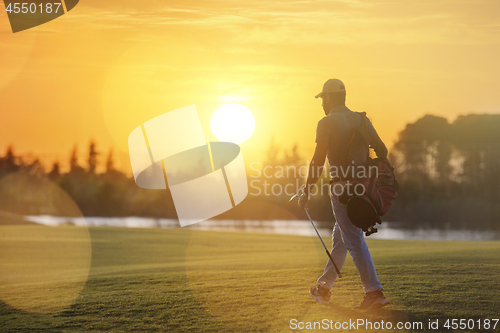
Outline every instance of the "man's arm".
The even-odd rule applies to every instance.
[[[380,138],[378,134],[378,133],[375,132],[372,136],[372,140],[374,149],[377,156],[379,158],[383,160],[386,160],[388,156],[388,149]]]
[[[316,145],[313,157],[309,166],[308,175],[305,188],[305,193],[308,198],[308,196],[310,187],[314,186],[318,180],[323,170],[324,165],[328,149],[328,142],[317,142]]]

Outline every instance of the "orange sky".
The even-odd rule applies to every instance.
[[[94,139],[103,153],[112,147],[126,159],[128,134],[141,123],[159,114],[187,105],[196,104],[207,140],[216,140],[210,130],[210,116],[224,102],[239,101],[253,111],[257,126],[254,135],[241,145],[246,163],[263,159],[272,138],[286,148],[297,142],[306,159],[312,154],[316,124],[322,116],[321,101],[313,99],[326,79],[335,77],[344,81],[347,91],[347,105],[353,110],[366,112],[389,147],[406,124],[428,113],[444,116],[452,120],[461,113],[500,113],[500,5],[498,1],[423,0],[417,1],[261,1],[203,1],[185,0],[181,1],[81,0],[78,6],[61,18],[30,30],[12,34],[2,2],[0,9],[0,155],[11,142],[19,153],[31,152],[53,159],[57,156],[65,159],[73,145],[77,142],[83,155],[90,137]]]

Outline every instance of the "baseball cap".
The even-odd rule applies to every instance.
[[[321,92],[314,97],[317,98],[324,96],[322,95],[326,93],[346,92],[344,83],[341,80],[337,79],[328,79],[323,86],[323,88],[322,92]]]

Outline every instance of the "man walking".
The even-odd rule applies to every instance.
[[[344,84],[339,79],[330,79],[324,84],[323,89],[315,98],[322,98],[322,104],[325,115],[318,123],[316,135],[316,147],[310,165],[304,193],[299,197],[299,204],[302,208],[306,207],[309,197],[309,189],[315,185],[321,173],[327,155],[330,167],[330,194],[331,202],[336,221],[333,231],[333,247],[331,255],[340,271],[345,261],[348,250],[351,255],[355,265],[360,275],[365,294],[364,298],[357,308],[364,309],[375,309],[390,304],[382,292],[383,288],[378,279],[372,258],[364,238],[363,230],[353,225],[348,217],[346,205],[340,203],[333,189],[345,184],[347,180],[338,176],[345,167],[346,155],[352,167],[367,166],[368,147],[364,140],[351,140],[351,129],[361,125],[363,116],[350,110],[345,106],[346,92]],[[322,276],[318,280],[318,286],[311,287],[309,293],[319,304],[329,304],[330,291],[337,277],[337,272],[329,258]],[[387,159],[388,150],[367,118],[365,122],[369,138],[369,144],[374,148],[378,158]]]

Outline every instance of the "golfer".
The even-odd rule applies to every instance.
[[[316,135],[316,145],[314,154],[310,164],[304,193],[299,197],[299,205],[303,208],[307,207],[310,188],[315,185],[321,173],[327,155],[330,167],[330,195],[333,211],[336,221],[333,231],[333,247],[331,255],[340,271],[346,259],[348,250],[360,275],[365,294],[361,303],[355,307],[362,309],[372,309],[381,307],[390,304],[383,293],[383,288],[378,278],[372,258],[364,238],[363,230],[353,225],[348,217],[346,205],[339,202],[335,194],[341,185],[345,184],[346,180],[339,178],[339,170],[345,166],[346,155],[348,154],[351,167],[367,165],[368,149],[365,142],[358,140],[352,142],[348,152],[348,148],[351,137],[351,129],[361,125],[361,115],[352,111],[345,106],[346,92],[343,82],[337,79],[330,79],[324,84],[322,92],[314,97],[322,99],[322,105],[325,115],[318,123]],[[330,291],[337,277],[335,269],[329,258],[322,276],[317,280],[318,286],[311,287],[309,293],[319,304],[329,304]],[[381,140],[369,120],[365,124],[371,141],[369,144],[374,147],[378,158],[387,159],[387,148]]]

